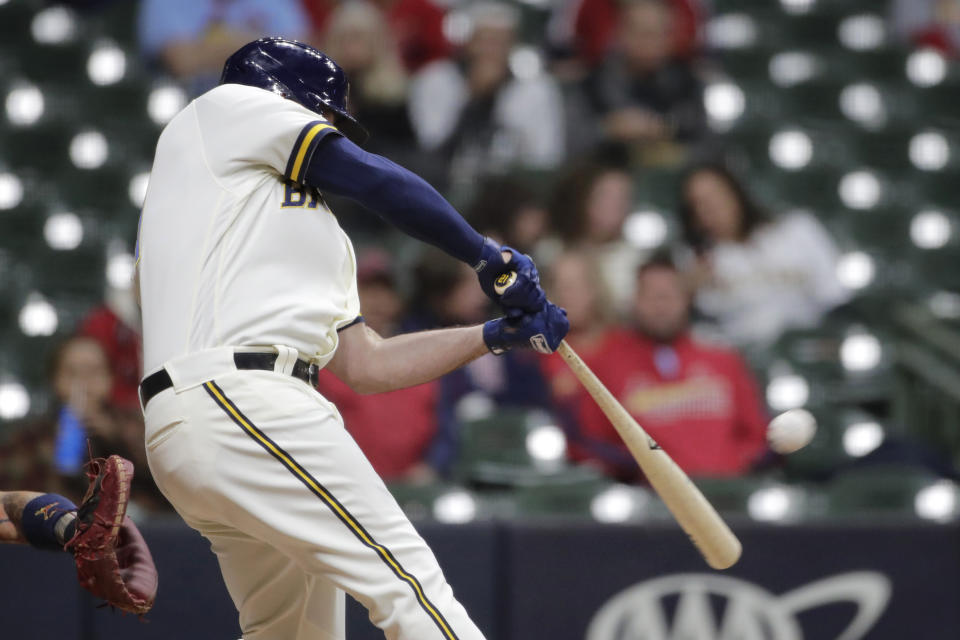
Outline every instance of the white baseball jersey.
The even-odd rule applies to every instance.
[[[145,372],[153,371],[172,358],[218,346],[287,345],[322,366],[332,357],[337,345],[337,329],[354,320],[359,312],[352,244],[316,190],[299,185],[313,152],[324,136],[339,133],[317,113],[260,88],[231,84],[219,86],[193,101],[169,123],[160,136],[142,216],[138,241],[138,261],[143,319]]]
[[[147,459],[158,487],[187,522],[211,541],[246,640],[343,640],[345,592],[368,608],[371,619],[392,640],[483,640],[483,635],[454,597],[434,557],[346,430],[335,407],[290,372],[298,355],[325,365],[336,349],[339,329],[359,315],[353,248],[317,191],[300,186],[310,158],[321,138],[337,131],[313,112],[263,89],[223,84],[195,100],[169,123],[160,138],[141,222],[138,249],[146,371],[164,368],[172,384],[144,406]],[[233,356],[238,347],[276,347],[275,370],[237,370]]]

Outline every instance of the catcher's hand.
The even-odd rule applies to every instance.
[[[139,615],[145,614],[152,607],[157,591],[158,575],[149,550],[143,538],[131,520],[125,515],[133,472],[133,463],[115,455],[105,459],[94,459],[89,464],[88,474],[92,482],[77,512],[76,533],[66,546],[74,555],[79,581],[83,587],[116,608]]]

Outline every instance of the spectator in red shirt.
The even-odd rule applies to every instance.
[[[692,338],[688,331],[690,300],[680,274],[669,259],[658,256],[638,269],[632,331],[614,332],[590,358],[589,365],[631,414],[688,474],[700,476],[731,476],[747,473],[766,450],[765,433],[767,420],[755,382],[741,358],[731,350],[706,345]],[[578,431],[570,436],[570,457],[598,465],[611,476],[623,481],[638,481],[641,473],[611,424],[583,392],[577,405]]]
[[[342,416],[346,427],[380,476],[387,481],[428,482],[435,477],[433,470],[425,461],[437,430],[436,410],[438,385],[436,381],[387,393],[365,396],[356,393],[330,373],[321,370],[318,388],[322,395],[336,405]],[[395,335],[403,304],[394,282],[389,257],[379,252],[369,252],[359,258],[357,276],[359,297],[366,324],[384,337]]]
[[[0,487],[26,487],[32,490],[61,493],[78,503],[88,484],[83,467],[89,456],[100,457],[116,454],[131,460],[136,465],[133,480],[137,505],[150,511],[168,508],[149,474],[146,457],[143,418],[139,407],[119,407],[110,403],[112,380],[107,354],[98,341],[86,336],[72,336],[57,344],[50,355],[48,366],[48,382],[52,403],[50,409],[42,415],[32,417],[16,427],[8,439],[0,441]]]
[[[384,13],[400,51],[402,59],[407,70],[413,72],[430,62],[449,56],[452,49],[443,32],[445,10],[430,0],[375,0],[374,4]],[[334,10],[339,3],[335,0],[303,0],[302,4],[316,33],[323,33]]]
[[[560,29],[572,43],[575,53],[590,66],[598,64],[608,52],[616,35],[618,22],[622,19],[621,10],[622,1],[614,0],[573,0],[560,8],[564,15],[560,19]],[[691,57],[699,47],[699,32],[703,11],[700,0],[671,0],[668,2],[673,18],[673,27],[670,37],[674,54],[684,58]]]
[[[98,343],[105,353],[109,362],[113,382],[110,394],[110,401],[115,407],[140,411],[138,389],[142,375],[141,344],[139,310],[130,289],[117,289],[111,287],[107,293],[107,298],[105,303],[92,309],[83,319],[77,331],[78,335],[92,338]]]
[[[588,80],[586,90],[601,125],[602,135],[610,144],[624,146],[639,164],[671,165],[681,161],[689,145],[702,141],[707,133],[703,101],[703,87],[695,67],[690,61],[674,56],[670,39],[673,17],[666,0],[630,0],[623,4],[618,25],[616,44]]]

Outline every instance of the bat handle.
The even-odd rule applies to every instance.
[[[497,277],[494,282],[494,290],[498,295],[502,295],[517,281],[517,273],[514,271],[510,271],[502,274]]]

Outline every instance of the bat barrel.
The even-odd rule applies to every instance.
[[[657,493],[712,568],[725,569],[735,564],[742,553],[742,545],[716,511],[690,479],[641,427],[564,340],[558,351],[613,425]]]

